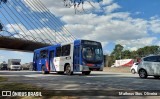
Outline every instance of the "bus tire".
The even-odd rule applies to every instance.
[[[71,71],[71,67],[68,63],[68,65],[66,65],[65,71],[67,75],[72,75],[74,73]]]
[[[91,71],[82,71],[82,74],[85,75],[90,75]]]

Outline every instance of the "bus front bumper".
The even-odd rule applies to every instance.
[[[88,66],[81,65],[80,67],[80,71],[103,71],[103,66],[100,67]]]

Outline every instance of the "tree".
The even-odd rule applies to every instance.
[[[108,59],[108,63],[110,67],[115,61],[115,60],[122,59],[136,59],[134,60],[138,61],[143,57],[150,55],[155,55],[160,54],[160,46],[146,46],[142,48],[139,48],[139,49],[135,51],[125,50],[123,52],[123,46],[119,44],[115,45],[115,47]]]
[[[131,59],[135,59],[139,58],[139,56],[137,52],[138,51],[131,51],[130,56]]]
[[[158,46],[146,46],[142,48],[139,48],[137,51],[138,56],[140,57],[144,57],[150,55],[159,54],[160,50],[160,47]]]
[[[114,55],[114,60],[121,59],[122,57],[122,52],[124,47],[122,45],[118,44],[116,45],[115,46],[115,47],[112,53],[111,54],[113,57]]]
[[[128,59],[131,58],[131,52],[128,50],[124,50],[126,51],[123,51],[121,56],[123,60],[124,59]]]

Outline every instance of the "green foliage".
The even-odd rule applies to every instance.
[[[160,54],[160,46],[146,46],[142,48],[139,48],[137,51],[123,50],[124,47],[122,45],[118,44],[116,45],[115,46],[115,47],[113,51],[109,57],[109,61],[108,59],[109,63],[109,67],[110,66],[116,61],[114,60],[123,59],[137,59],[150,55],[155,55]]]
[[[158,46],[146,46],[142,48],[139,48],[137,51],[137,52],[140,58],[141,57],[142,57],[150,55],[159,54],[160,50],[160,47]]]
[[[106,64],[105,62],[105,67],[112,66],[114,62],[114,56],[107,56],[105,60]]]
[[[0,89],[11,90],[43,90],[43,88],[40,88],[33,85],[21,83],[2,83],[4,84],[0,84]]]
[[[115,57],[114,58],[114,60],[121,59],[122,55],[122,52],[124,47],[122,45],[118,44],[116,45],[115,46],[115,47],[112,53],[111,52],[111,56]]]
[[[128,50],[124,50],[122,53],[122,59],[129,59],[131,56],[131,52]]]
[[[1,77],[0,78],[0,82],[7,81],[7,78]]]

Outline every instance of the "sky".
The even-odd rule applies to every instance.
[[[130,50],[132,51],[145,46],[156,45],[160,46],[160,9],[159,11],[160,7],[160,0],[103,0],[103,2],[98,3],[94,2],[93,1],[91,6],[88,2],[84,3],[84,11],[83,11],[81,6],[77,8],[78,10],[76,14],[75,15],[75,11],[73,7],[69,8],[65,7],[63,2],[59,0],[46,0],[41,0],[50,11],[58,18],[63,22],[65,26],[76,38],[81,39],[86,39],[99,41],[102,43],[104,52],[106,54],[110,54],[113,50],[116,44],[120,44],[124,46],[124,49]],[[33,57],[33,53],[13,52],[1,50],[0,53],[0,61],[6,60],[10,58],[21,58],[23,63],[27,62],[31,62]],[[37,10],[32,7],[30,7],[34,12],[35,13],[39,13]]]

